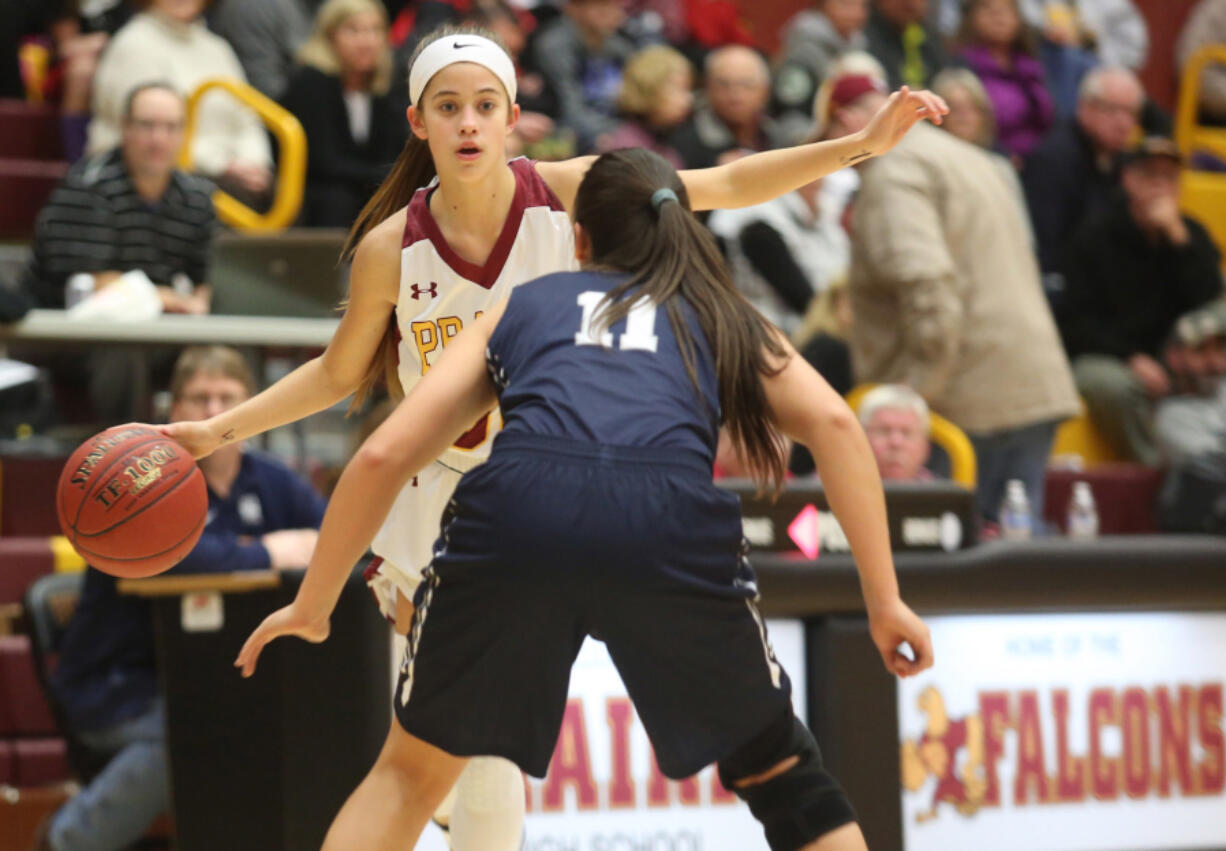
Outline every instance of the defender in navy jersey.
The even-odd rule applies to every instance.
[[[612,445],[686,449],[713,459],[720,421],[718,386],[708,344],[688,305],[681,308],[697,345],[698,386],[688,378],[684,359],[665,312],[644,299],[626,317],[596,337],[594,331],[597,309],[612,288],[629,278],[623,273],[583,271],[547,275],[514,291],[487,347],[487,360],[499,394],[507,433],[523,432]]]
[[[270,615],[247,641],[235,663],[249,676],[265,643],[284,634],[322,641],[349,565],[362,554],[405,481],[496,403],[505,421],[487,463],[465,474],[455,491],[416,598],[407,651],[394,697],[396,718],[377,763],[337,816],[324,849],[402,847],[416,838],[470,755],[496,754],[541,777],[549,764],[565,706],[570,667],[585,636],[603,640],[626,685],[666,775],[680,779],[715,761],[723,783],[748,803],[774,851],[862,849],[866,846],[844,792],[824,768],[813,735],[792,715],[789,680],[773,655],[754,602],[757,590],[742,542],[738,501],[711,482],[717,430],[723,424],[759,478],[781,483],[784,469],[783,432],[810,446],[857,560],[873,638],[889,671],[902,676],[918,673],[933,662],[927,628],[900,599],[892,565],[880,482],[866,438],[846,405],[734,289],[711,238],[690,214],[684,185],[664,160],[646,151],[626,149],[599,157],[579,188],[575,209],[576,248],[587,271],[552,275],[527,284],[458,335],[438,363],[355,456],[337,486],[310,569],[294,603]]]

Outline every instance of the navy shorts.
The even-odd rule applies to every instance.
[[[775,658],[756,607],[756,581],[744,555],[739,499],[713,485],[709,459],[685,451],[612,447],[506,432],[497,438],[490,461],[464,475],[447,510],[433,560],[415,597],[416,609],[394,699],[396,714],[405,731],[456,756],[504,756],[535,777],[546,775],[566,704],[571,666],[586,636],[605,642],[654,747],[661,771],[672,779],[686,777],[732,753],[790,709],[790,682]]]

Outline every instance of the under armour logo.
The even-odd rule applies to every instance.
[[[428,294],[430,298],[434,298],[438,295],[437,290],[438,284],[433,282],[426,288],[422,288],[416,284],[412,284],[412,299],[417,300],[424,294]]]

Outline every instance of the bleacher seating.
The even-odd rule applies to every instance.
[[[23,634],[12,634],[17,618],[10,617],[1,622],[0,639],[0,783],[20,787],[41,786],[66,780],[71,776],[66,745],[53,714],[47,703],[36,671],[29,638]],[[0,605],[7,611],[19,611],[29,586],[36,580],[56,571],[58,560],[60,569],[78,567],[56,553],[58,548],[49,537],[15,537],[6,535],[0,538]]]
[[[54,552],[47,537],[15,537],[5,534],[0,540],[0,603],[19,602],[29,586],[35,579],[53,572],[55,561]]]
[[[0,232],[0,238],[27,238],[32,234],[35,217],[56,185],[68,170],[70,164],[63,159],[58,109],[54,106],[0,99]]]
[[[37,215],[55,187],[71,167],[68,162],[18,159],[0,159],[0,198],[5,199],[0,205],[0,238],[28,239],[32,236]]]
[[[1051,454],[1053,459],[1079,459],[1077,463],[1084,469],[1093,468],[1103,464],[1117,463],[1123,460],[1095,425],[1087,413],[1083,401],[1081,413],[1061,423],[1057,429]]]
[[[0,158],[10,159],[59,161],[63,159],[59,112],[55,105],[35,104],[13,99],[0,99]]]
[[[55,490],[62,467],[69,453],[66,449],[62,454],[54,452],[0,454],[0,533],[6,538],[13,536],[23,537],[56,535],[60,532],[55,511]],[[1,593],[0,599],[6,599]]]
[[[30,739],[17,739],[14,743],[16,758],[17,785],[21,787],[33,787],[44,786],[65,781],[71,776],[68,765],[65,741],[57,737]]]

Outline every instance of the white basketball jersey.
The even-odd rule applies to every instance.
[[[577,269],[571,221],[563,206],[528,159],[517,158],[508,162],[516,181],[515,194],[503,228],[484,266],[461,259],[447,244],[427,205],[434,185],[417,191],[408,206],[401,258],[401,275],[396,317],[398,332],[399,378],[407,394],[442,354],[443,349],[469,322],[509,295],[512,288],[545,274]],[[415,585],[431,556],[430,549],[438,534],[440,517],[461,474],[487,459],[492,440],[501,423],[497,410],[475,425],[413,482],[404,488],[373,544],[373,550],[407,577],[406,587]]]
[[[439,358],[446,345],[468,323],[507,296],[514,287],[545,274],[577,268],[571,223],[563,206],[536,171],[530,160],[517,158],[509,162],[517,185],[503,229],[484,265],[473,264],[457,256],[444,239],[427,205],[433,186],[417,191],[408,207],[401,259],[401,282],[396,316],[400,336],[398,374],[406,394]],[[488,457],[491,440],[499,424],[495,411],[487,422],[478,423],[438,460],[443,464],[464,472]]]

